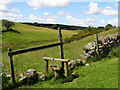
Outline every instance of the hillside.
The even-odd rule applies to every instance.
[[[48,28],[43,28],[43,27],[29,26],[29,25],[19,24],[19,23],[15,23],[15,26],[14,29],[16,32],[7,32],[3,34],[3,54],[2,60],[3,59],[3,63],[5,65],[5,68],[9,74],[10,72],[9,60],[8,60],[7,51],[6,50],[11,47],[13,50],[31,47],[50,43],[57,42],[58,41],[58,31],[57,30],[49,29]],[[43,49],[44,50],[34,51],[34,52],[29,52],[30,53],[20,54],[13,57],[14,67],[15,67],[15,73],[16,79],[18,81],[19,76],[22,73],[31,68],[33,68],[36,69],[38,72],[43,72],[44,71],[44,60],[40,59],[45,56],[47,57],[59,58],[59,47],[53,47],[53,48]],[[99,88],[99,87],[111,87],[113,88],[118,86],[116,84],[118,80],[117,79],[117,60],[118,58],[117,57],[114,57],[114,58],[106,58],[109,59],[111,62],[108,61],[105,61],[105,63],[102,64],[102,62],[97,62],[101,64],[96,64],[96,66],[97,68],[95,68],[92,66],[85,67],[86,69],[85,69],[86,71],[85,72],[91,71],[91,70],[96,71],[96,73],[101,73],[100,76],[104,75],[104,72],[106,72],[105,74],[107,74],[105,77],[101,78],[101,80],[100,81],[103,80],[103,82],[102,83],[96,83],[95,87],[93,84],[88,84],[89,86],[86,87],[92,88],[96,87],[96,88]],[[93,35],[86,37],[78,41],[75,41],[69,44],[64,44],[64,56],[67,59],[75,60],[80,58],[80,54],[82,54],[83,53],[83,46],[92,41],[95,40],[95,36]],[[83,87],[84,88],[90,81],[88,81],[89,79],[90,78],[90,80],[93,80],[94,78],[90,78],[91,77],[93,76],[96,75],[91,72],[85,78],[82,77],[82,80],[80,76],[76,82],[68,83],[62,85],[62,84],[59,84],[53,87],[68,87],[71,88],[75,86],[77,89],[78,87]],[[107,35],[113,34],[118,31],[118,28],[113,29],[108,31],[104,31],[105,32],[99,33],[99,38],[100,36],[106,36]],[[74,31],[62,30],[63,38],[68,37],[72,35],[75,33],[78,33]],[[52,88],[52,86],[43,82],[43,84],[41,85],[41,82],[38,83],[39,83],[30,87],[44,87],[45,88],[46,87]],[[80,70],[83,70],[84,71],[84,66],[83,69],[81,69],[81,67],[79,67],[73,72],[78,73],[79,75],[83,73],[84,76],[84,72],[80,73]],[[59,67],[60,63],[59,62],[50,62],[50,64],[49,65],[58,65]],[[99,69],[102,69],[100,67],[102,67],[106,69],[105,70],[103,73],[101,73],[102,71],[96,71],[98,67]],[[113,82],[109,85],[109,82],[108,81],[106,82],[107,79],[104,78],[108,77],[110,82]],[[79,86],[76,84],[85,81],[84,83]],[[111,75],[113,74],[113,76],[111,77],[109,76],[109,72],[111,72]],[[113,67],[116,67],[112,69],[112,67],[110,67],[111,64],[113,64]],[[103,83],[106,83],[105,86],[103,86]],[[97,74],[97,78],[99,77],[99,74]],[[93,83],[98,79],[95,79],[93,82]],[[106,70],[109,70],[109,72],[106,72]],[[90,70],[87,68],[90,67]],[[48,81],[48,83],[51,81]],[[113,70],[111,71],[111,69]],[[110,86],[113,85],[113,86]],[[28,86],[29,89],[29,86]]]
[[[3,52],[5,49],[5,52],[8,48],[12,47],[10,48],[15,49],[19,48],[17,49],[28,47],[39,45],[40,45],[53,42],[58,41],[58,31],[56,30],[51,29],[47,28],[33,26],[17,23],[15,23],[15,27],[13,27],[13,31],[10,31],[3,33],[2,37],[3,45]],[[73,34],[78,32],[66,30],[62,30],[63,35],[63,39],[67,37],[69,37],[73,35]]]

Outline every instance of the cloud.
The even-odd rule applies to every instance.
[[[114,18],[116,19],[111,19],[103,20],[99,21],[99,25],[104,25],[111,24],[117,26],[118,26],[118,18]]]
[[[114,18],[116,19],[111,20],[113,19],[108,19],[108,23],[114,25],[118,26],[118,18]]]
[[[65,15],[65,13],[61,11],[56,14],[58,15]]]
[[[88,25],[86,26],[91,25],[95,25],[93,24],[97,21],[95,21],[97,17],[95,16],[83,19],[78,19],[74,18],[70,15],[68,15],[67,17],[66,15],[67,23],[67,24],[74,25],[78,25],[83,26]]]
[[[104,25],[106,24],[105,20],[102,20],[98,23]]]
[[[79,6],[83,9],[85,9],[85,7],[83,6]]]
[[[0,19],[5,19],[13,21],[25,20],[22,14],[17,14],[13,12],[15,12],[20,13],[21,11],[17,8],[8,9],[8,8],[6,7],[10,5],[12,0],[0,0],[0,17],[1,15]]]
[[[10,11],[20,13],[22,12],[17,8],[14,8]]]
[[[0,12],[9,12],[9,8],[8,10],[7,8],[5,5],[1,5],[0,3]]]
[[[0,17],[0,19],[5,19],[13,21],[25,20],[22,14],[15,14],[10,12],[4,13],[0,12],[0,15],[3,17]]]
[[[89,11],[86,11],[83,13],[88,14],[98,14],[100,9],[98,8],[98,4],[96,3],[91,2],[89,5]]]
[[[7,5],[11,4],[11,1],[13,0],[0,0],[0,5]]]
[[[58,15],[63,15],[68,16],[72,14],[72,13],[68,11],[66,12],[61,11],[56,14]]]
[[[8,11],[7,6],[11,4],[11,0],[0,0],[0,12],[9,12],[9,9]]]
[[[113,7],[107,6],[100,12],[104,15],[107,16],[117,16],[118,14],[119,13],[115,10],[111,8]]]
[[[31,0],[27,2],[28,5],[32,7],[34,8],[32,9],[39,9],[37,8],[47,7],[45,6],[50,7],[65,7],[69,5],[69,0]]]
[[[89,11],[84,11],[85,14],[101,14],[107,16],[117,16],[118,14],[118,12],[111,7],[109,6],[103,7],[105,8],[100,8],[98,7],[98,3],[93,3],[92,1],[89,5]]]
[[[56,23],[56,19],[60,18],[59,17],[55,15],[52,15],[47,12],[45,12],[44,11],[43,16],[39,17],[32,15],[34,14],[29,15],[29,18],[27,18],[33,22],[46,23],[54,23],[55,24]]]

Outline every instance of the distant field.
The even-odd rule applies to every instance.
[[[11,31],[10,33],[10,31],[5,33],[2,35],[3,47],[3,51],[6,50],[11,47],[13,49],[17,49],[29,47],[37,45],[40,45],[52,42],[58,41],[58,30],[51,29],[47,28],[32,26],[18,23],[15,23],[14,32]],[[62,30],[63,35],[63,39],[67,37],[68,37],[72,36],[75,32],[76,33],[78,32],[67,30]]]

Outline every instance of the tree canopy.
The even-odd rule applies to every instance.
[[[11,27],[15,26],[13,22],[6,20],[3,19],[2,22],[2,27],[4,27],[8,30],[12,28]]]

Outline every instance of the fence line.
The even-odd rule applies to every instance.
[[[12,49],[9,49],[8,53],[10,64],[11,69],[11,73],[13,85],[16,85],[15,76],[14,69],[13,60],[12,56],[15,55],[16,55],[29,52],[43,49],[53,47],[61,45],[60,46],[60,50],[59,48],[60,52],[60,58],[63,59],[64,57],[63,50],[63,46],[62,37],[61,28],[60,27],[58,28],[59,34],[59,42],[57,43],[50,44],[37,47],[30,48],[16,51],[12,51]],[[62,68],[60,69],[64,70],[64,64],[62,61]]]

